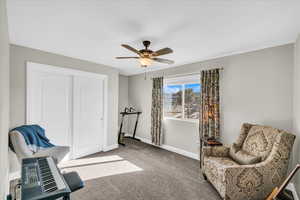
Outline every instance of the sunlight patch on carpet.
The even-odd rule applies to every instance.
[[[63,162],[58,165],[60,169],[65,168],[75,167],[77,166],[88,165],[102,163],[117,161],[125,160],[123,158],[117,155],[113,155],[111,156],[94,157],[92,158],[83,158],[72,160],[67,161]]]
[[[137,172],[139,171],[143,171],[143,169],[124,159],[118,156],[106,156],[102,157],[92,158],[87,158],[83,159],[73,160],[60,164],[60,169],[61,167],[63,173],[72,172],[70,171],[75,171],[79,174],[83,181],[109,176],[127,173]]]

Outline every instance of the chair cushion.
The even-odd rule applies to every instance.
[[[242,146],[242,150],[243,150],[248,153],[255,156],[261,157],[262,162],[263,161],[267,158],[271,151],[276,137],[280,132],[280,130],[271,127],[254,125],[255,126],[252,126],[248,133],[248,134]]]
[[[246,165],[253,164],[257,163],[261,161],[261,157],[260,156],[256,156],[252,155],[245,151],[241,149],[234,143],[233,143],[230,148],[229,154],[232,159],[238,163],[242,165]]]
[[[212,165],[216,167],[224,167],[228,166],[239,165],[238,163],[233,160],[229,157],[220,157],[208,156],[210,157],[205,157],[206,164]]]

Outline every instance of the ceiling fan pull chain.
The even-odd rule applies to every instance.
[[[147,80],[147,68],[145,66],[144,76],[144,80]]]

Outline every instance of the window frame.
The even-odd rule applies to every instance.
[[[185,85],[190,84],[198,84],[201,86],[200,80],[200,76],[192,75],[193,76],[188,76],[175,78],[167,79],[164,82],[164,89],[166,86],[173,85],[180,85],[182,90],[182,105],[181,103],[182,111],[182,117],[180,118],[165,116],[165,110],[163,110],[163,119],[166,120],[173,120],[190,122],[197,123],[199,122],[199,119],[193,119],[185,118]],[[163,105],[165,105],[165,98],[163,98]]]

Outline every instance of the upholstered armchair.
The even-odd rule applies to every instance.
[[[49,148],[39,150],[38,152],[34,153],[29,149],[22,134],[19,132],[15,130],[10,132],[10,140],[11,142],[17,157],[20,163],[23,158],[36,157],[50,156],[54,158],[54,159],[57,163],[61,162],[64,158],[69,152],[70,151],[70,147],[66,146],[57,146]]]
[[[203,149],[203,154],[202,171],[204,176],[216,189],[224,200],[263,200],[275,187],[280,185],[285,178],[287,173],[289,160],[295,138],[293,134],[277,129],[271,127],[249,124],[243,124],[238,140],[230,147],[223,146],[205,147]],[[245,160],[243,160],[243,153],[238,163],[233,155],[236,150],[234,149],[238,149],[245,154]],[[254,164],[246,164],[242,162],[257,162]],[[253,160],[252,157],[260,159]]]

